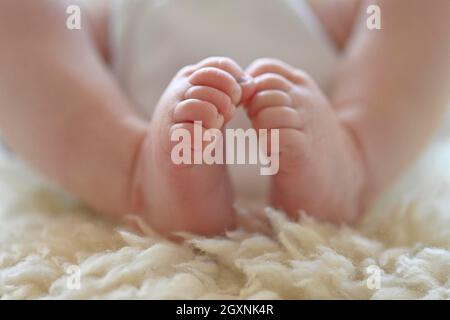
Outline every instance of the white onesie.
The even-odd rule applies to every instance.
[[[305,1],[301,0],[116,0],[113,5],[111,36],[113,63],[114,69],[121,84],[130,98],[146,115],[150,117],[162,93],[176,72],[185,65],[196,63],[209,56],[226,56],[234,59],[244,68],[254,60],[263,57],[277,58],[306,71],[326,90],[329,81],[337,61],[337,52],[327,37]],[[267,176],[261,176],[257,165],[236,165],[229,165],[230,176],[237,194],[245,196],[264,196],[267,191]],[[228,128],[250,128],[250,123],[241,107],[232,121],[228,124]]]

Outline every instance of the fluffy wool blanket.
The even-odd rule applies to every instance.
[[[305,215],[298,221],[290,221],[281,213],[267,208],[261,212],[264,219],[252,218],[242,209],[243,227],[220,238],[203,238],[187,236],[185,243],[177,244],[164,240],[143,227],[147,235],[135,233],[122,226],[113,225],[94,214],[63,192],[43,181],[18,161],[5,157],[0,158],[0,297],[4,299],[26,299],[37,298],[66,299],[96,298],[191,299],[239,298],[250,299],[360,299],[427,298],[450,299],[450,144],[442,144],[434,147],[406,179],[384,198],[356,227],[339,227],[317,222]]]

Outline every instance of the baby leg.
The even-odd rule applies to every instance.
[[[135,177],[135,201],[137,210],[144,214],[151,226],[164,233],[175,231],[188,231],[201,234],[217,234],[234,227],[235,219],[233,204],[233,195],[225,164],[175,164],[172,158],[173,143],[170,136],[177,130],[184,130],[194,137],[196,131],[194,121],[201,121],[201,134],[206,129],[215,129],[222,130],[227,122],[232,118],[237,105],[244,99],[252,94],[253,86],[252,80],[246,77],[240,67],[232,59],[222,58],[209,58],[197,64],[183,68],[171,82],[163,95],[154,113],[148,135],[142,146]]]

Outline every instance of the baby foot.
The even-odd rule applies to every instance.
[[[254,87],[252,79],[245,76],[241,68],[231,59],[214,57],[206,59],[196,65],[184,67],[174,78],[162,96],[154,113],[149,131],[140,151],[134,189],[134,199],[136,210],[143,214],[148,223],[156,230],[166,234],[176,231],[185,231],[205,235],[218,234],[235,226],[235,216],[233,206],[233,196],[225,165],[215,164],[176,164],[171,157],[172,149],[176,143],[171,141],[171,134],[178,129],[185,129],[194,137],[194,122],[201,121],[202,127],[196,129],[204,130],[212,128],[222,130],[227,122],[231,119],[238,104],[253,93]]]
[[[352,222],[357,216],[360,210],[361,195],[364,179],[362,162],[350,134],[340,123],[336,113],[321,90],[307,74],[280,61],[272,59],[259,59],[248,68],[247,73],[255,78],[256,89],[255,94],[246,104],[247,111],[255,129],[279,129],[279,172],[272,177],[271,194],[271,203],[285,210],[291,217],[296,217],[300,210],[304,210],[315,217],[333,222]]]

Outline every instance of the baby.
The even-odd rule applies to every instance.
[[[319,219],[339,223],[352,223],[389,184],[416,158],[435,130],[450,98],[450,1],[436,0],[431,5],[419,0],[388,0],[354,1],[316,0],[311,6],[327,34],[342,51],[337,72],[329,93],[325,94],[313,78],[305,72],[280,60],[267,58],[257,59],[248,66],[241,66],[228,57],[211,57],[185,67],[177,73],[160,98],[149,121],[138,112],[110,71],[107,29],[109,13],[104,1],[87,1],[82,8],[87,12],[82,30],[75,32],[65,29],[66,7],[73,2],[18,0],[0,2],[0,133],[11,148],[43,173],[102,213],[117,219],[128,213],[138,214],[156,230],[164,234],[176,231],[186,231],[206,235],[218,234],[236,226],[233,191],[226,165],[175,165],[171,159],[171,134],[178,128],[194,131],[194,121],[201,121],[204,129],[223,129],[233,118],[238,107],[243,106],[254,129],[279,129],[279,171],[271,179],[269,203],[295,218],[301,209]],[[374,4],[382,10],[382,30],[369,30],[366,24],[366,7]]]

